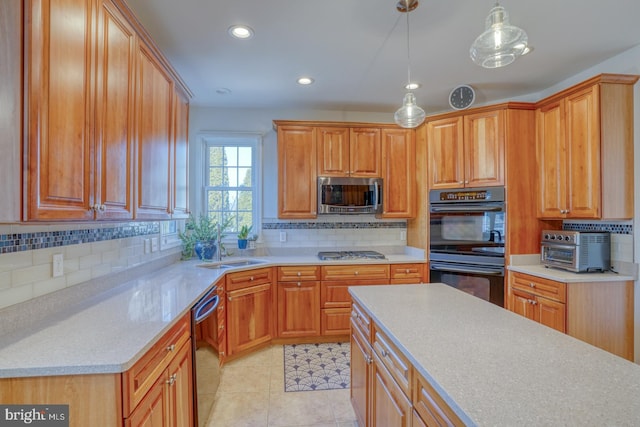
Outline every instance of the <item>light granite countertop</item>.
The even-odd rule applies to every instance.
[[[418,257],[402,254],[388,254],[387,260],[357,261],[319,261],[316,255],[285,255],[250,258],[262,261],[259,265],[221,269],[199,268],[200,261],[177,262],[133,277],[121,274],[117,281],[96,292],[79,287],[64,289],[65,293],[47,295],[0,313],[4,325],[0,330],[0,378],[75,374],[118,373],[126,371],[180,318],[227,272],[279,265],[392,263],[425,262]],[[236,261],[247,258],[229,257],[224,262]],[[72,304],[68,299],[76,299]]]
[[[420,374],[428,380],[467,425],[497,426],[640,426],[640,366],[494,305],[443,284],[422,285],[367,286],[350,288],[350,292],[379,326],[410,360]]]
[[[531,255],[516,255],[511,257],[511,264],[507,267],[509,271],[519,272],[535,276],[566,283],[612,282],[615,281],[635,281],[635,275],[636,265],[632,264],[624,263],[618,273],[612,271],[602,272],[576,273],[556,268],[548,268],[541,264],[539,254]]]

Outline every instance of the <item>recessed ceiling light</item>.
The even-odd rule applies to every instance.
[[[300,77],[299,79],[298,77],[297,83],[301,85],[309,85],[313,83],[314,81],[314,79],[309,77]]]
[[[235,26],[231,26],[228,30],[228,33],[233,37],[239,39],[247,39],[251,38],[254,34],[253,30],[250,27],[242,25],[233,25]]]
[[[417,89],[421,87],[421,84],[419,83],[409,83],[405,85],[405,89],[409,90],[413,90]]]

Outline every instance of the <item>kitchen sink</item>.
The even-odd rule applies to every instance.
[[[238,260],[232,260],[216,262],[198,264],[199,267],[211,269],[224,269],[228,268],[248,266],[264,264],[266,262],[261,260],[247,259],[240,259]]]

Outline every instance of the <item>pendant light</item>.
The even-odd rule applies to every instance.
[[[510,25],[508,12],[497,1],[486,19],[485,30],[473,43],[470,49],[470,55],[472,60],[477,64],[485,68],[496,68],[505,66],[510,64],[521,55],[525,54],[529,51],[528,44],[528,38],[526,32],[517,26]]]
[[[396,124],[404,128],[414,128],[420,125],[425,120],[426,114],[424,110],[417,105],[415,95],[411,92],[407,92],[404,97],[403,104],[395,113],[394,118]],[[408,77],[407,88],[411,83],[410,65],[409,20],[409,13],[419,5],[418,0],[400,0],[395,7],[401,12],[406,13],[407,25],[407,51],[408,73]]]

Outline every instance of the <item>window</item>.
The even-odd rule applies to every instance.
[[[203,136],[204,148],[204,170],[203,185],[204,193],[203,197],[204,213],[220,224],[227,224],[226,233],[237,233],[242,225],[253,226],[254,233],[259,229],[258,206],[259,196],[257,178],[259,174],[259,152],[261,139],[260,135],[242,134],[213,134]]]

